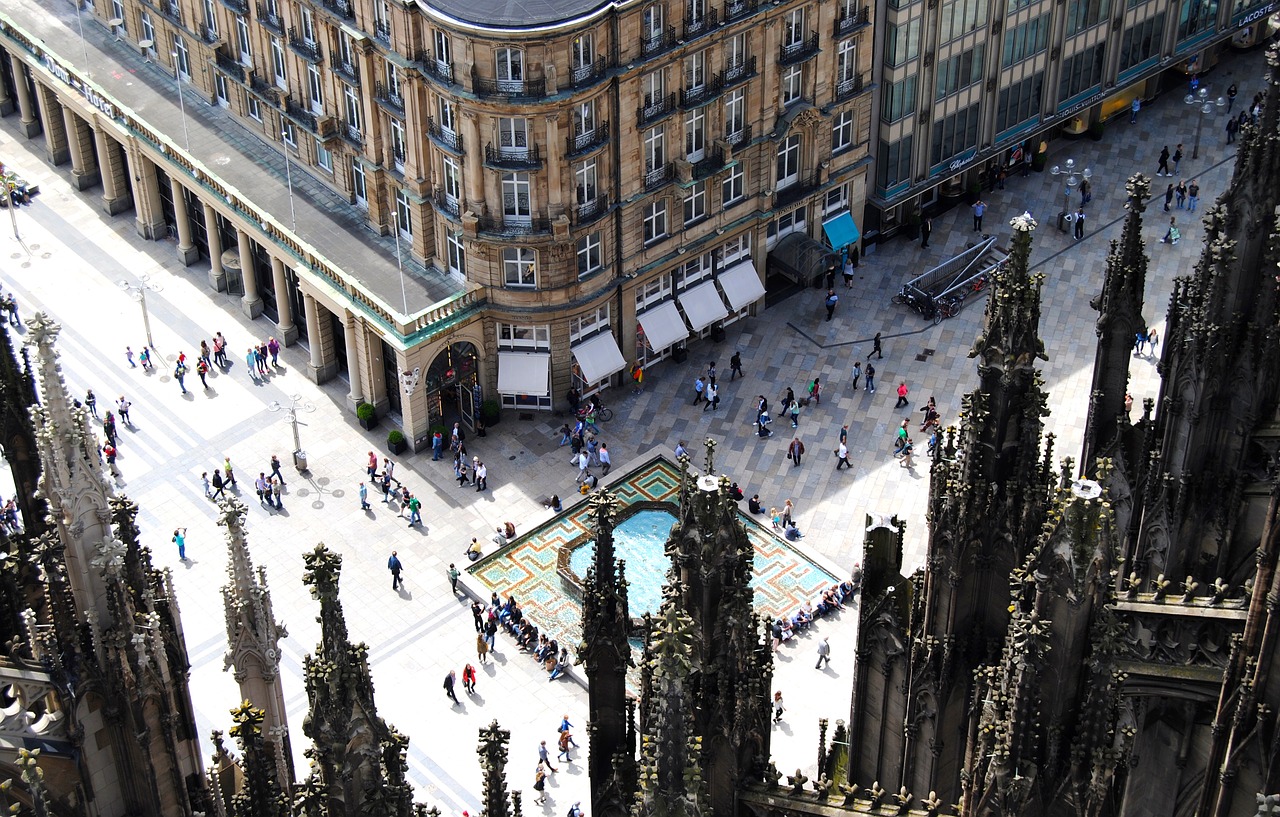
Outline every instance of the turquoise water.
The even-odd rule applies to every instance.
[[[661,605],[662,591],[670,561],[665,554],[664,545],[676,517],[671,513],[659,510],[640,510],[616,526],[614,532],[615,558],[626,561],[626,578],[628,582],[628,604],[630,616],[638,618],[647,612],[656,613]],[[571,570],[583,580],[594,559],[595,542],[591,541],[573,551],[570,560]]]

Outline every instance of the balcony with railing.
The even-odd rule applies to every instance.
[[[442,147],[455,153],[460,154],[464,153],[464,145],[462,136],[458,132],[443,129],[432,117],[428,116],[427,121],[427,130],[429,138]]]
[[[281,36],[285,34],[283,19],[277,9],[273,9],[260,2],[256,4],[257,14],[257,20],[260,25]]]
[[[344,119],[341,124],[339,131],[342,138],[354,147],[359,148],[363,148],[363,136],[362,131],[359,125],[349,120]]]
[[[473,66],[472,75],[472,83],[474,92],[479,96],[493,98],[504,98],[508,100],[529,99],[540,99],[546,97],[546,86],[545,79],[492,79],[482,78]]]
[[[572,157],[586,153],[606,144],[610,137],[610,124],[607,120],[598,124],[592,129],[566,137],[566,157]]]
[[[719,26],[719,12],[715,9],[708,9],[705,13],[696,16],[687,13],[684,19],[683,31],[685,40],[689,40],[707,33],[713,30]]]
[[[391,45],[391,28],[389,20],[379,19],[374,19],[374,38],[386,45]]]
[[[757,58],[753,56],[732,64],[725,68],[720,74],[723,86],[726,88],[754,77],[757,72]]]
[[[551,223],[549,219],[541,218],[519,218],[505,219],[499,216],[486,215],[478,218],[477,229],[483,233],[499,236],[510,236],[543,234],[551,232]]]
[[[685,108],[696,107],[706,103],[722,93],[724,84],[723,77],[718,73],[709,81],[695,87],[688,87],[680,90],[680,106]]]
[[[844,100],[860,93],[866,88],[864,74],[855,74],[854,76],[841,80],[837,81],[835,89],[835,98],[838,100]]]
[[[245,67],[234,57],[221,48],[219,48],[214,51],[216,67],[224,73],[238,82],[245,83]]]
[[[286,98],[285,107],[286,115],[291,119],[300,124],[306,129],[314,133],[318,132],[316,115],[310,110],[292,98]]]
[[[854,9],[851,13],[842,15],[836,22],[834,33],[834,38],[842,38],[869,24],[869,6],[864,5],[859,9]]]
[[[644,188],[646,192],[656,189],[672,181],[674,174],[675,167],[673,162],[668,162],[657,167],[649,169],[646,173],[644,179]]]
[[[403,115],[405,112],[405,103],[399,88],[392,87],[381,82],[375,83],[375,96],[379,103],[395,112]]]
[[[258,96],[264,99],[273,105],[278,105],[280,96],[282,92],[274,83],[265,76],[256,71],[249,72],[249,82],[251,90]]]
[[[579,203],[575,207],[575,226],[585,226],[599,220],[609,209],[607,197],[601,193],[588,201]]]
[[[668,26],[660,31],[652,33],[642,38],[641,45],[641,52],[644,57],[651,57],[675,47],[678,42],[673,27]]]
[[[349,84],[357,87],[361,87],[361,74],[359,66],[351,62],[346,61],[335,53],[331,53],[329,61],[330,67],[333,72]]]
[[[292,49],[301,56],[311,62],[318,64],[322,62],[322,55],[318,43],[309,39],[299,32],[296,27],[290,27],[289,32],[289,44]]]
[[[744,18],[754,13],[758,10],[758,0],[731,0],[723,5],[723,17],[726,23],[733,22]]]
[[[176,0],[159,0],[158,5],[158,9],[162,15],[179,26],[182,27],[182,19],[180,5]]]
[[[496,146],[490,143],[485,146],[484,157],[484,164],[492,168],[511,169],[538,169],[542,166],[541,146],[536,144],[525,146]]]
[[[206,23],[200,23],[198,27],[198,33],[199,37],[204,43],[212,45],[219,41],[220,36],[217,30],[209,27]]]
[[[343,20],[352,20],[355,18],[354,9],[354,4],[349,0],[323,0],[322,6]]]
[[[604,77],[608,66],[604,55],[596,55],[591,61],[571,68],[570,79],[571,86],[575,89],[584,88],[597,82]]]
[[[449,217],[457,220],[460,216],[460,201],[455,197],[450,197],[446,195],[443,189],[437,188],[432,200],[436,210]]]
[[[247,0],[221,0],[226,7],[238,15],[248,15],[248,4]]]
[[[416,52],[414,61],[423,73],[439,82],[446,84],[455,84],[455,76],[453,67],[450,62],[437,59],[431,52],[424,49]]]
[[[708,178],[725,167],[726,163],[723,151],[718,147],[705,152],[704,158],[692,164],[692,179],[697,180]]]
[[[790,65],[802,62],[812,58],[819,52],[819,35],[815,33],[797,42],[780,45],[779,50],[778,64],[783,65]]]
[[[738,149],[745,146],[751,142],[752,138],[752,125],[748,123],[737,130],[733,131],[727,131],[725,135],[725,141],[732,149]]]
[[[676,106],[676,93],[671,93],[649,101],[649,103],[638,108],[637,118],[641,126],[649,125],[663,118],[673,112]]]
[[[815,191],[820,185],[820,175],[817,171],[808,176],[798,179],[786,187],[776,190],[773,197],[773,205],[774,209],[785,207],[796,202]]]

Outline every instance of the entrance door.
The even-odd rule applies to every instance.
[[[469,431],[474,431],[475,423],[475,416],[478,412],[478,407],[472,391],[465,383],[459,383],[456,387],[458,409],[461,421]],[[477,384],[476,390],[480,389]]]

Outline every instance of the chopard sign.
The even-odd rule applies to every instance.
[[[42,63],[47,70],[64,83],[79,93],[94,107],[110,118],[115,119],[119,116],[116,106],[69,72],[55,60],[47,54],[42,54]]]

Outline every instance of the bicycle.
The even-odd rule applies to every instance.
[[[904,286],[902,290],[891,298],[893,304],[906,305],[925,318],[936,324],[943,318],[937,305],[933,299],[909,286]]]
[[[578,419],[585,420],[589,414],[594,413],[596,421],[603,422],[611,421],[614,417],[614,412],[609,408],[602,405],[597,405],[593,413],[588,407],[582,407],[577,411],[576,415]]]

